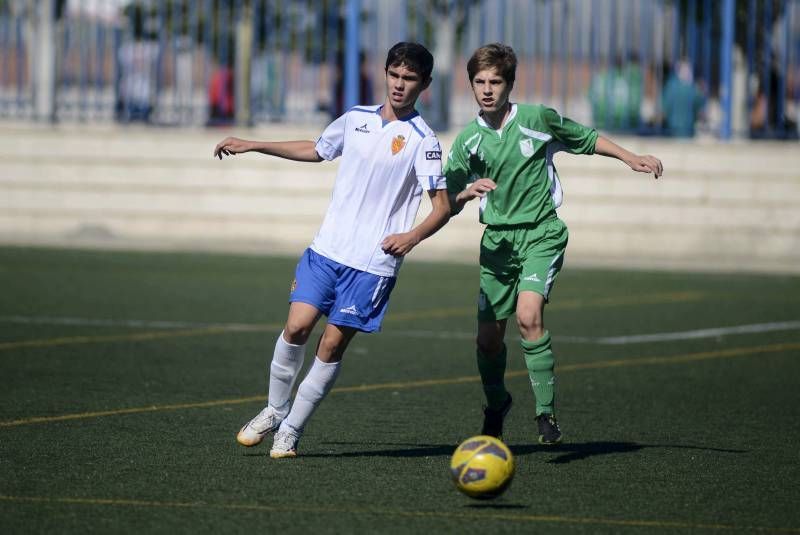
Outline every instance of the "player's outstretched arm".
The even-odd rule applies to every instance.
[[[653,155],[637,155],[618,145],[607,138],[598,136],[595,146],[595,153],[598,154],[619,159],[628,165],[632,170],[654,174],[654,178],[658,179],[663,173],[663,166],[661,161]]]
[[[387,236],[381,244],[383,251],[387,254],[399,257],[406,255],[419,243],[432,235],[445,225],[450,217],[450,204],[446,189],[428,191],[433,208],[426,218],[408,232],[395,234]]]
[[[216,145],[213,155],[221,160],[225,156],[230,156],[247,152],[255,152],[297,161],[314,162],[319,162],[323,160],[316,151],[316,145],[313,141],[305,140],[271,142],[246,140],[234,137],[227,137]]]

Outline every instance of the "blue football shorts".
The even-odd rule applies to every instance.
[[[351,327],[363,332],[374,332],[380,330],[382,321],[388,306],[389,297],[397,278],[376,275],[349,267],[332,260],[307,248],[297,264],[289,302],[303,302],[315,307],[328,317],[328,323],[340,326]]]

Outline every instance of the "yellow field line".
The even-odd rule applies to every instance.
[[[628,366],[667,365],[708,360],[773,353],[800,349],[800,343],[785,343],[759,346],[735,348],[660,357],[645,357],[626,359],[616,359],[592,362],[562,365],[557,368],[557,373]],[[35,417],[0,422],[0,428],[42,423],[139,413],[211,407],[246,403],[265,400],[265,395],[221,400],[123,409],[81,413],[47,417]],[[401,382],[396,382],[333,388],[330,393],[345,393],[416,388],[478,382],[481,378],[476,375],[441,379],[437,379]],[[527,376],[527,370],[520,370],[506,373],[507,378]]]
[[[183,502],[90,498],[69,498],[29,497],[0,495],[0,502],[56,504],[96,506],[112,506],[173,509],[213,509],[233,511],[246,511],[280,513],[350,514],[354,515],[425,518],[470,519],[483,520],[487,519],[528,523],[546,523],[596,525],[628,527],[666,528],[692,530],[701,529],[712,530],[780,533],[800,533],[800,528],[790,528],[759,526],[739,526],[731,524],[717,524],[651,520],[630,520],[589,517],[574,517],[555,515],[535,515],[506,513],[457,511],[453,512],[435,511],[417,511],[369,508],[352,508],[312,506],[272,506],[260,504],[213,504],[198,502]]]
[[[204,408],[225,405],[231,405],[265,400],[266,395],[241,398],[189,403],[154,406],[140,407],[113,410],[78,413],[49,417],[36,417],[10,421],[0,422],[0,427],[10,427],[28,424],[44,423],[111,416],[175,410],[185,409]]]

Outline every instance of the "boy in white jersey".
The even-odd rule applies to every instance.
[[[477,49],[467,64],[469,80],[480,111],[478,118],[463,129],[455,139],[445,169],[454,214],[459,212],[468,201],[480,197],[480,221],[486,224],[480,250],[480,288],[478,308],[477,362],[486,398],[482,434],[501,436],[504,418],[513,400],[505,387],[506,347],[503,341],[508,317],[516,313],[524,357],[536,400],[535,414],[539,431],[538,441],[544,445],[561,442],[561,432],[555,417],[555,391],[554,360],[549,333],[544,329],[543,314],[553,283],[561,268],[568,237],[567,229],[556,213],[562,193],[553,161],[554,154],[561,150],[581,154],[599,154],[619,159],[636,171],[651,173],[657,178],[664,172],[661,163],[656,157],[635,155],[589,128],[563,117],[554,110],[540,105],[513,104],[508,100],[515,79],[516,57],[510,46],[491,44]]]
[[[299,161],[317,162],[342,156],[330,204],[319,232],[299,261],[292,286],[288,319],[276,343],[271,363],[267,406],[238,432],[237,441],[244,446],[258,445],[268,433],[276,431],[270,457],[296,457],[298,441],[310,416],[335,383],[347,345],[356,333],[378,331],[404,255],[448,222],[450,208],[441,163],[441,148],[435,135],[414,109],[419,94],[430,85],[434,57],[420,44],[402,42],[390,48],[385,65],[386,99],[382,105],[356,106],[330,124],[316,141],[257,142],[228,137],[213,149],[216,157],[252,151]],[[292,404],[291,391],[303,363],[305,346],[313,328],[323,313],[329,319],[318,344],[315,360],[301,384]],[[424,188],[432,202],[432,211],[420,224],[412,228]]]

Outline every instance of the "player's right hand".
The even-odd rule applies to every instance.
[[[234,137],[226,137],[224,140],[217,144],[214,150],[214,156],[222,160],[223,155],[228,156],[246,152],[251,149],[251,145],[248,141]]]
[[[467,195],[467,200],[484,197],[491,191],[497,188],[496,182],[488,178],[480,178],[473,183],[465,190]]]

